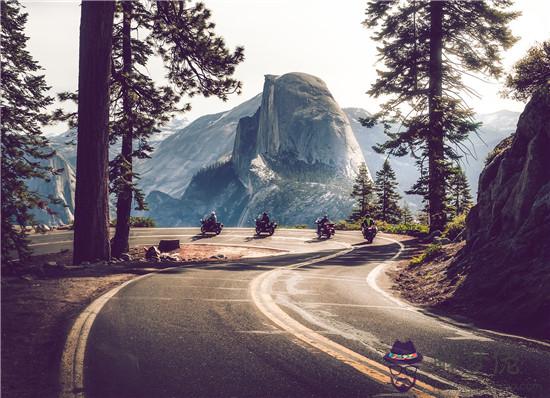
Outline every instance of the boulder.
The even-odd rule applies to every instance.
[[[439,244],[442,245],[446,245],[452,243],[452,241],[450,239],[446,238],[436,237],[438,238],[434,238],[433,243]]]
[[[162,261],[175,262],[180,261],[180,257],[178,255],[172,254],[161,254],[160,257],[160,261]]]
[[[39,224],[35,226],[35,231],[38,233],[45,233],[51,230],[51,229],[48,225],[44,224]]]
[[[180,240],[162,240],[159,242],[158,249],[162,252],[169,252],[180,248]]]
[[[64,269],[64,267],[56,262],[54,261],[47,261],[42,267],[42,273],[47,276],[57,276],[63,273]]]
[[[155,246],[151,246],[150,248],[146,250],[145,256],[146,260],[151,261],[159,261],[160,259],[160,253],[159,249]]]
[[[120,260],[123,261],[132,261],[133,258],[132,257],[129,253],[124,253],[120,255]]]

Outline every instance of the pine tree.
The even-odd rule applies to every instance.
[[[142,190],[137,185],[138,175],[133,171],[133,158],[141,159],[148,158],[153,149],[149,143],[150,136],[159,131],[158,127],[168,121],[172,113],[176,111],[179,98],[170,87],[158,87],[146,73],[147,63],[153,54],[154,44],[151,35],[145,35],[143,31],[150,30],[152,26],[154,15],[139,2],[124,1],[118,3],[113,30],[113,42],[111,84],[110,121],[109,127],[111,146],[121,140],[121,152],[109,163],[110,192],[116,196],[116,229],[112,244],[112,255],[116,257],[129,250],[130,217],[133,201],[136,205],[136,210],[147,210]]]
[[[233,77],[236,65],[244,60],[244,47],[238,47],[231,53],[226,46],[222,37],[216,35],[214,31],[215,25],[211,20],[211,12],[200,2],[187,6],[188,1],[157,1],[152,33],[158,53],[162,58],[168,73],[166,78],[178,88],[180,93],[184,93],[190,97],[199,94],[206,97],[215,96],[225,101],[229,94],[241,92],[242,83]]]
[[[401,205],[400,218],[399,222],[405,224],[410,224],[414,222],[414,218],[407,202],[405,201],[404,201],[402,207]]]
[[[128,250],[130,219],[132,200],[136,201],[138,210],[145,209],[144,195],[135,182],[138,177],[132,169],[132,157],[143,158],[149,157],[152,149],[148,142],[150,135],[158,130],[158,126],[168,120],[168,115],[175,111],[180,95],[192,96],[196,94],[207,96],[214,95],[226,101],[228,93],[240,92],[241,83],[231,77],[237,64],[243,60],[243,49],[239,47],[232,54],[226,47],[222,38],[215,35],[214,25],[210,20],[211,12],[200,3],[186,7],[186,1],[154,2],[148,10],[139,2],[121,2],[122,18],[115,26],[113,61],[114,66],[111,105],[113,109],[122,109],[120,114],[111,115],[111,138],[122,137],[122,153],[111,162],[110,174],[112,190],[117,196],[117,222],[112,250],[115,257]],[[147,62],[154,51],[160,55],[168,72],[167,78],[177,91],[178,96],[168,87],[158,89],[149,77],[140,71],[146,69]],[[152,32],[147,38],[141,41],[136,37],[132,37],[132,31],[140,33],[140,30]],[[134,151],[132,144],[134,140],[139,140],[138,148]],[[181,110],[190,109],[188,103]],[[120,107],[116,103],[118,98],[122,103]]]
[[[458,166],[453,169],[449,177],[447,183],[447,189],[448,195],[447,200],[449,213],[453,217],[467,212],[473,205],[472,197],[470,192],[470,188],[464,171]]]
[[[505,88],[502,93],[506,97],[525,102],[531,97],[536,90],[541,89],[550,90],[550,39],[530,48],[525,56],[514,65],[512,72],[506,77]]]
[[[425,163],[426,163],[427,156],[425,155],[416,159],[416,165],[419,172],[419,177],[418,179],[409,190],[404,192],[408,195],[418,195],[422,197],[421,204],[422,202],[423,207],[420,211],[425,214],[429,214],[428,177],[428,171]]]
[[[463,142],[471,132],[478,131],[480,124],[473,120],[473,111],[463,100],[463,92],[476,95],[475,90],[464,86],[462,75],[481,73],[494,77],[501,76],[500,51],[512,46],[516,40],[506,25],[519,14],[505,11],[512,3],[508,0],[491,1],[428,1],[388,2],[372,1],[367,5],[365,26],[376,30],[373,39],[382,43],[378,51],[386,69],[378,71],[379,77],[368,92],[375,97],[390,95],[389,99],[374,117],[362,121],[364,125],[371,126],[378,121],[383,121],[389,140],[374,149],[401,157],[410,152],[414,156],[424,152],[428,161],[428,198],[431,230],[442,230],[446,222],[444,202],[445,194],[446,163],[457,160],[465,150]],[[402,125],[398,132],[390,131],[391,123]]]
[[[2,231],[1,236],[1,254],[3,263],[16,253],[20,258],[24,258],[29,254],[25,229],[33,220],[29,210],[38,207],[44,207],[46,203],[37,193],[28,190],[25,182],[32,178],[46,178],[54,172],[41,164],[41,160],[50,158],[54,153],[48,146],[48,141],[42,134],[40,126],[50,121],[45,109],[54,100],[46,94],[48,88],[43,75],[38,74],[41,68],[28,51],[26,47],[28,38],[24,33],[27,15],[16,0],[2,1],[1,24],[1,116],[1,171],[2,175],[1,204]]]
[[[398,203],[401,198],[397,191],[397,182],[395,173],[387,159],[386,159],[381,169],[376,173],[375,190],[377,197],[375,207],[375,217],[383,222],[395,223],[399,222],[400,216],[400,209]]]
[[[76,265],[84,261],[105,260],[110,259],[108,187],[109,97],[110,86],[113,21],[115,6],[113,2],[90,2],[84,1],[81,6],[80,47],[79,60],[77,156],[75,206],[75,223],[73,248],[73,260]]]
[[[139,176],[133,169],[133,159],[149,158],[153,149],[148,140],[176,112],[190,110],[190,104],[178,105],[182,95],[191,97],[197,94],[208,96],[214,95],[226,101],[228,93],[240,92],[241,83],[231,77],[237,64],[244,60],[243,49],[239,47],[232,53],[226,48],[223,40],[214,33],[214,24],[209,20],[211,12],[199,3],[187,7],[185,1],[163,2],[152,2],[148,8],[142,2],[117,1],[113,34],[112,69],[110,87],[110,145],[121,143],[121,152],[109,164],[110,192],[116,196],[116,229],[112,244],[112,255],[119,256],[129,249],[130,214],[134,202],[137,210],[147,210],[143,192],[138,186]],[[160,55],[167,73],[167,78],[171,86],[158,87],[147,73],[147,64],[154,55]],[[60,99],[78,100],[77,94],[61,93]],[[60,115],[59,119],[71,119],[71,115]]]
[[[351,197],[355,199],[356,203],[350,218],[353,221],[358,220],[365,216],[367,213],[371,213],[374,209],[374,185],[368,171],[366,164],[362,163],[360,166],[352,188]]]

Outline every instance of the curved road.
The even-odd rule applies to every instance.
[[[273,238],[251,239],[248,230],[228,229],[210,242],[267,246],[289,250],[288,254],[258,259],[246,259],[238,262],[178,268],[144,277],[118,291],[104,306],[95,319],[88,336],[83,364],[84,393],[87,397],[305,397],[434,396],[459,397],[549,397],[550,349],[548,345],[452,325],[401,302],[388,293],[389,280],[384,271],[407,247],[407,242],[398,242],[382,234],[373,245],[349,247],[361,241],[357,233],[337,233],[337,240],[317,243],[311,231],[278,231]],[[407,394],[398,394],[389,382],[389,375],[381,359],[396,339],[411,339],[424,358],[419,370],[417,386]],[[160,236],[175,235],[192,242],[195,230],[157,229],[133,231],[133,244],[157,243]],[[34,240],[37,248],[59,249],[69,235],[49,234]]]
[[[318,246],[322,245],[323,249],[341,249],[355,243],[359,243],[363,241],[360,234],[348,232],[340,232],[332,239],[319,242],[313,230],[288,229],[280,229],[271,237],[255,237],[253,228],[224,228],[221,235],[202,237],[199,228],[133,228],[130,233],[130,246],[138,246],[157,245],[160,239],[180,239],[181,243],[220,244],[268,247],[295,253],[300,252],[310,252],[318,250]],[[54,231],[44,234],[30,234],[31,241],[30,246],[34,254],[54,253],[59,251],[72,249],[73,231]],[[114,235],[114,228],[110,231]]]

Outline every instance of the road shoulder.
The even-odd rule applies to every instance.
[[[456,295],[460,286],[468,276],[466,270],[454,270],[452,265],[454,260],[464,246],[464,242],[450,244],[441,247],[441,253],[431,260],[419,265],[411,265],[411,259],[421,253],[429,246],[416,239],[400,241],[405,245],[405,249],[400,257],[379,280],[379,284],[388,292],[392,294],[397,298],[417,308],[425,314],[436,318],[444,322],[467,329],[511,339],[519,340],[529,344],[550,348],[550,341],[530,334],[528,329],[509,330],[501,328],[497,323],[492,323],[482,318],[474,317],[472,308],[475,304],[476,297],[467,297]]]

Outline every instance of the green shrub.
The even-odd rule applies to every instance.
[[[514,138],[514,134],[510,135],[512,136],[507,137],[497,144],[493,150],[488,154],[485,161],[485,165],[487,165],[493,161],[496,157],[510,148],[513,140]]]
[[[130,217],[130,226],[133,227],[143,227],[154,228],[156,225],[155,220],[150,217]]]
[[[152,228],[156,227],[156,224],[154,220],[150,217],[140,217],[142,216],[137,217],[131,216],[129,221],[130,227],[143,227]],[[116,226],[116,219],[115,219],[110,222],[111,226]]]
[[[442,245],[438,244],[430,244],[423,253],[418,256],[412,258],[412,259],[409,265],[413,267],[418,266],[435,258],[443,253]]]
[[[297,224],[290,228],[301,229],[307,229],[308,227],[308,225],[306,224]]]
[[[451,240],[455,240],[459,234],[463,231],[466,225],[466,212],[453,218],[446,226],[443,232],[442,236]]]
[[[379,230],[380,231],[393,234],[401,234],[415,236],[425,236],[429,233],[429,228],[427,225],[416,223],[411,223],[391,224],[386,222],[378,221],[376,224]]]
[[[335,229],[338,230],[352,231],[359,230],[361,229],[360,222],[358,221],[351,222],[346,220],[340,220],[335,223]]]

